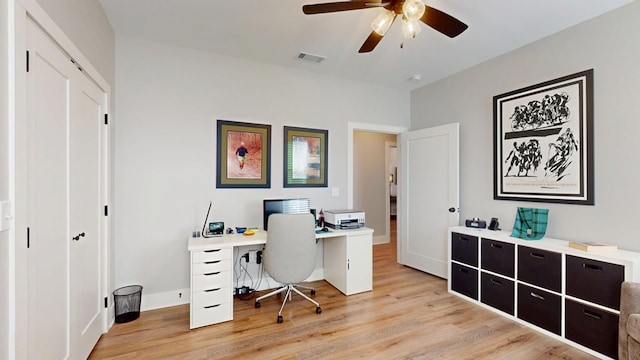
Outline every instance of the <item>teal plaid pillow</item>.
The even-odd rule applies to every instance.
[[[527,240],[538,240],[544,237],[546,231],[548,219],[548,209],[528,208],[518,207],[515,222],[511,236]]]

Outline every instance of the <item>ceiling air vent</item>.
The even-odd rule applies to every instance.
[[[322,56],[301,52],[297,54],[297,59],[300,60],[305,61],[313,63],[320,63],[326,59],[327,58]]]

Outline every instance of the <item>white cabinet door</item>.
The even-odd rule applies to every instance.
[[[402,174],[398,176],[401,188],[399,194],[398,261],[400,263],[443,278],[447,278],[447,249],[448,227],[459,225],[458,172],[459,134],[458,124],[454,123],[437,127],[413,131],[401,134],[399,148]]]
[[[346,243],[347,249],[347,284],[346,295],[349,295],[372,290],[372,241],[372,235],[359,235],[355,236],[349,236]]]

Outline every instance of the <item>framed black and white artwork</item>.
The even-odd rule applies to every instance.
[[[590,205],[594,205],[593,162],[593,69],[584,71],[498,95],[493,97],[494,123],[494,199]]]

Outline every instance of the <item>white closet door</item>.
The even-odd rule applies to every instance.
[[[28,255],[28,318],[29,359],[70,359],[69,322],[70,303],[69,264],[69,254],[70,240],[68,226],[68,163],[67,159],[68,123],[70,116],[70,83],[77,70],[69,60],[43,32],[40,28],[30,21],[27,30],[27,42],[30,60],[27,76],[28,96],[28,220],[30,232]]]
[[[105,113],[106,98],[104,92],[70,61],[64,52],[33,22],[29,21],[27,28],[29,59],[29,70],[27,74],[28,128],[28,218],[30,233],[30,242],[28,252],[28,325],[29,359],[86,359],[102,333],[104,304],[101,294],[102,276],[100,223],[101,215],[101,149],[100,126]]]
[[[70,165],[69,176],[70,198],[70,232],[72,237],[70,260],[71,299],[71,334],[73,359],[83,359],[88,356],[102,333],[101,310],[105,307],[101,297],[100,227],[99,220],[101,216],[100,185],[100,128],[105,112],[104,106],[105,100],[104,94],[96,84],[84,75],[72,83],[72,113],[69,131],[69,153]]]

